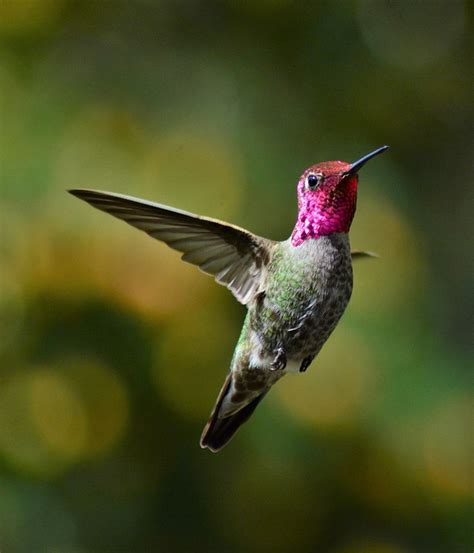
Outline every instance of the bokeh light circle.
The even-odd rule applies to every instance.
[[[118,442],[127,426],[129,408],[126,389],[118,375],[104,366],[89,360],[83,361],[64,359],[62,363],[19,370],[6,378],[0,390],[0,450],[12,466],[19,470],[48,477],[56,475],[75,463],[107,452]]]
[[[0,450],[10,464],[18,470],[48,477],[56,474],[81,458],[86,443],[87,421],[85,409],[74,389],[69,382],[56,371],[43,367],[17,372],[4,383],[0,390]]]

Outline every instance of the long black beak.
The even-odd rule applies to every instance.
[[[351,166],[347,173],[348,174],[355,174],[365,165],[367,161],[380,154],[387,150],[390,146],[385,145],[380,147],[351,164]]]

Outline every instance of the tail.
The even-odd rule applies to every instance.
[[[216,452],[223,448],[231,439],[242,424],[247,421],[265,395],[267,390],[242,407],[241,409],[227,416],[220,418],[219,416],[224,399],[231,388],[232,380],[232,373],[229,373],[223,386],[220,392],[215,406],[201,436],[200,445],[203,448],[209,448],[212,452]]]

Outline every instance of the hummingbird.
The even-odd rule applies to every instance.
[[[357,251],[351,253],[348,233],[355,213],[359,170],[371,159],[387,150],[388,146],[382,146],[354,162],[330,161],[315,164],[304,171],[297,183],[298,213],[295,226],[290,237],[284,241],[276,241],[258,236],[242,228],[214,219],[197,215],[164,205],[121,194],[88,189],[73,189],[69,192],[92,206],[126,222],[182,253],[182,259],[197,266],[231,291],[237,300],[248,308],[230,365],[230,369],[200,439],[200,446],[216,452],[224,447],[253,412],[275,383],[288,373],[305,373],[337,325],[350,300],[353,282],[352,259],[374,255],[369,252]]]

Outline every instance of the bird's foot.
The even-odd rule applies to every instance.
[[[276,355],[270,367],[270,370],[274,371],[278,370],[282,370],[286,367],[287,361],[286,354],[283,348],[278,348]]]
[[[314,356],[308,356],[303,359],[303,360],[300,367],[299,372],[305,372],[313,360],[314,358]]]

